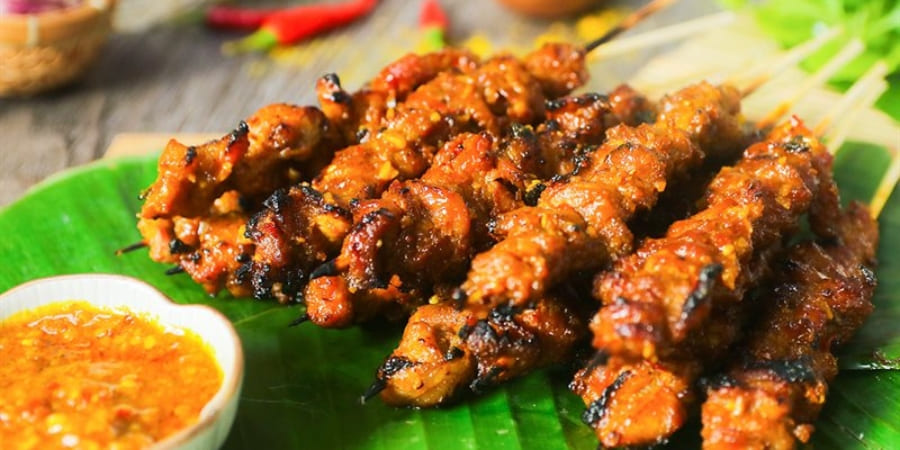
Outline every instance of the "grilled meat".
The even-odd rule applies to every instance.
[[[535,129],[524,126],[515,127],[511,136],[496,143],[489,135],[461,135],[451,141],[437,154],[431,167],[420,179],[394,183],[380,198],[362,202],[357,208],[355,225],[344,241],[341,254],[330,265],[331,277],[344,277],[338,280],[321,277],[311,280],[304,297],[311,320],[319,325],[342,326],[368,319],[371,314],[388,309],[392,315],[403,315],[430,296],[433,286],[457,282],[464,273],[473,254],[493,244],[490,229],[495,218],[536,199],[544,185],[539,181],[572,170],[577,161],[602,142],[604,130],[616,123],[635,125],[643,119],[653,117],[652,106],[629,87],[621,86],[608,97],[592,94],[551,101],[547,120]]]
[[[754,330],[727,371],[711,381],[707,399],[702,408],[704,449],[766,448],[771,449],[794,449],[797,441],[807,442],[814,429],[813,424],[825,401],[829,383],[839,371],[832,347],[847,341],[872,311],[871,299],[876,282],[873,270],[878,238],[877,224],[864,206],[854,204],[832,224],[838,236],[821,244],[810,242],[794,245],[782,263],[779,281],[766,295],[773,298],[762,320],[754,325]]]
[[[417,322],[417,335],[450,336],[487,319],[498,309],[510,309],[524,315],[543,301],[549,289],[582,270],[597,270],[612,258],[625,255],[630,251],[632,236],[625,223],[636,211],[651,208],[659,192],[665,189],[667,183],[700,164],[705,154],[696,144],[702,142],[712,154],[728,153],[743,143],[744,136],[738,123],[739,95],[730,87],[717,88],[703,82],[663,99],[657,124],[636,127],[616,126],[607,131],[607,140],[579,163],[572,174],[548,185],[535,206],[519,208],[500,217],[495,231],[503,240],[488,251],[475,257],[467,281],[453,294],[466,322]],[[406,383],[406,371],[422,372],[421,365],[436,374],[445,369],[440,359],[423,360],[385,376],[383,370],[378,374],[385,387],[382,398],[394,404],[431,406],[473,383],[480,386],[503,380],[524,372],[499,365],[488,355],[479,354],[477,348],[462,348],[475,370],[438,386],[443,392],[432,391],[427,397],[419,397],[420,386]],[[405,338],[389,359],[403,358],[418,345]],[[522,359],[541,362],[553,358],[546,354],[544,359]],[[555,354],[566,354],[560,348]],[[435,359],[439,353],[430,353]]]
[[[736,166],[723,168],[709,187],[704,210],[672,225],[664,238],[647,240],[634,254],[617,262],[613,270],[596,277],[595,294],[604,304],[591,323],[593,343],[607,361],[580,372],[572,385],[588,406],[587,420],[604,446],[645,445],[663,440],[682,425],[688,407],[695,399],[693,384],[702,371],[717,362],[739,334],[746,307],[739,300],[765,277],[785,237],[798,227],[801,216],[816,202],[832,203],[831,156],[797,118],[773,130],[765,141],[750,146]],[[667,420],[634,422],[626,418],[637,412],[643,417],[663,417]],[[653,393],[653,402],[633,392]]]
[[[251,239],[266,234],[267,243],[257,246],[250,269],[254,295],[262,297],[276,296],[282,302],[297,300],[300,293],[298,289],[286,289],[285,281],[305,278],[313,268],[325,261],[325,256],[338,254],[344,234],[350,226],[348,210],[353,202],[379,197],[393,181],[418,178],[429,167],[436,152],[445,142],[460,132],[485,131],[494,136],[503,136],[512,124],[534,124],[544,116],[544,103],[560,84],[575,79],[584,81],[583,53],[561,43],[543,47],[527,57],[524,62],[510,56],[499,56],[488,60],[471,73],[443,72],[408,95],[406,101],[387,111],[383,128],[360,143],[337,152],[334,159],[309,186],[340,212],[327,212],[329,226],[341,217],[347,220],[329,235],[335,239],[322,240],[315,249],[306,235],[295,233],[304,227],[291,228],[288,221],[310,224],[319,235],[330,236],[317,224],[319,216],[295,217],[311,209],[304,204],[312,197],[298,187],[280,195],[287,200],[278,211],[267,207],[255,217],[247,231]],[[551,71],[534,60],[545,61],[547,53],[558,54],[561,48],[572,49],[562,53],[574,61],[558,61],[560,66],[570,67],[575,72]],[[542,79],[528,71],[529,66],[541,71]]]

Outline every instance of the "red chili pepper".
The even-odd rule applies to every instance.
[[[423,32],[424,51],[437,51],[446,46],[445,37],[446,31],[448,27],[448,21],[447,16],[437,0],[424,0],[421,7],[419,19],[420,28]]]
[[[367,14],[376,6],[378,0],[350,0],[342,3],[332,4],[320,4],[300,6],[279,11],[268,16],[258,30],[249,36],[230,45],[228,49],[236,52],[251,51],[262,51],[267,50],[277,45],[286,45],[350,23]]]
[[[271,15],[280,11],[279,9],[252,9],[221,5],[216,5],[209,8],[206,13],[206,24],[215,28],[256,31]]]
[[[421,7],[419,21],[420,28],[426,28],[435,27],[445,31],[448,27],[448,22],[447,15],[437,0],[424,0]]]

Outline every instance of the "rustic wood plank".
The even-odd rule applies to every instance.
[[[415,47],[418,3],[405,0],[383,0],[371,17],[344,30],[305,44],[280,63],[259,55],[227,57],[220,53],[221,44],[237,35],[207,30],[200,25],[160,25],[138,33],[114,34],[98,63],[82,81],[67,88],[29,99],[0,99],[0,129],[5,137],[0,164],[0,206],[15,200],[30,186],[57,171],[101,157],[116,134],[129,131],[174,133],[185,132],[214,132],[230,129],[240,120],[267,103],[282,101],[302,104],[314,102],[313,81],[328,71],[339,72],[347,88],[355,89],[384,64]],[[491,1],[441,0],[452,20],[450,35],[460,41],[476,32],[489,38],[496,48],[529,48],[536,37],[548,29],[550,22],[521,18]],[[623,57],[595,69],[591,89],[605,89],[626,78],[656,52]],[[647,21],[632,32],[705,14],[715,9],[714,0],[685,1]],[[613,6],[642,4],[645,0],[624,0],[604,2]]]

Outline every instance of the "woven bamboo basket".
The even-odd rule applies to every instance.
[[[87,0],[79,5],[71,8],[32,15],[0,15],[0,96],[21,96],[35,94],[70,82],[81,76],[97,57],[111,30],[112,14],[116,0]]]

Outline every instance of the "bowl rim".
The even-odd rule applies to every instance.
[[[67,39],[72,35],[85,33],[107,23],[109,17],[117,4],[118,0],[84,0],[80,3],[70,7],[33,14],[0,14],[0,46],[19,46],[30,47],[49,44]],[[108,27],[100,27],[102,33],[108,31]]]
[[[99,273],[82,273],[61,275],[39,278],[22,283],[0,293],[0,302],[15,292],[31,289],[38,285],[55,282],[94,280],[102,282],[111,281],[135,284],[149,292],[154,297],[146,296],[151,300],[142,302],[152,306],[146,310],[149,314],[167,309],[187,309],[201,311],[205,314],[213,316],[223,324],[228,337],[229,345],[233,346],[234,360],[231,367],[224,367],[216,351],[212,355],[223,373],[222,384],[209,401],[203,406],[199,420],[191,425],[155,443],[149,448],[156,450],[175,449],[190,442],[195,437],[214,425],[221,417],[232,399],[236,397],[242,385],[244,376],[244,357],[242,343],[232,323],[226,316],[216,309],[207,305],[177,303],[157,288],[142,280],[121,274]],[[11,312],[14,314],[47,304],[70,301],[82,301],[93,303],[92,299],[60,298],[41,305],[21,308]],[[129,309],[128,303],[123,303],[115,307]],[[199,336],[204,336],[190,327],[180,327],[188,329]],[[214,349],[213,343],[204,338],[204,341]],[[156,317],[162,323],[166,322],[160,317]]]

